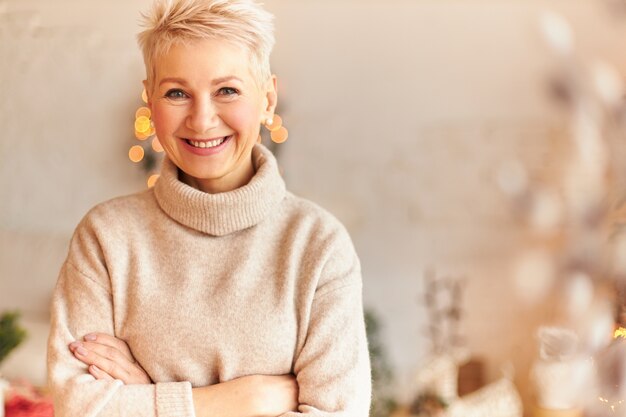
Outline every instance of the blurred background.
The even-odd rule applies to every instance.
[[[528,244],[525,224],[516,217],[511,198],[501,189],[511,166],[523,165],[532,179],[550,178],[559,167],[568,134],[568,114],[550,98],[558,54],[548,47],[540,26],[541,15],[550,9],[570,22],[579,59],[609,61],[621,75],[626,75],[626,17],[623,2],[566,0],[265,0],[266,8],[276,15],[276,44],[271,63],[279,81],[280,113],[291,137],[275,149],[289,189],[326,207],[347,226],[362,261],[366,308],[379,324],[378,336],[386,369],[394,375],[387,381],[388,394],[400,403],[409,403],[415,394],[415,378],[434,351],[433,329],[444,324],[429,306],[428,285],[437,276],[455,290],[448,293],[455,342],[480,364],[485,385],[505,375],[513,379],[525,405],[532,402],[528,371],[537,351],[536,329],[553,312],[546,287],[533,282],[533,272],[519,276],[519,251]],[[148,7],[150,0],[0,0],[0,283],[0,311],[19,310],[29,338],[2,364],[0,371],[7,378],[25,378],[37,385],[45,385],[45,348],[49,300],[74,227],[90,207],[102,201],[146,188],[147,171],[129,160],[128,149],[136,143],[133,128],[135,110],[140,107],[144,66],[135,40],[140,12]]]

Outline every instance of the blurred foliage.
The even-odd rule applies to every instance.
[[[19,313],[15,311],[13,312],[4,312],[0,318],[0,365],[11,351],[15,348],[25,339],[27,334],[25,330],[18,325]]]
[[[423,417],[431,417],[440,415],[449,405],[443,398],[436,394],[427,392],[419,395],[413,402],[410,407],[410,411],[411,415]]]
[[[392,386],[393,375],[385,354],[384,347],[381,338],[380,331],[381,327],[378,319],[372,311],[366,309],[365,314],[365,319],[372,371],[372,403],[370,411],[370,417],[387,417],[396,409],[397,404],[390,392],[391,384]]]

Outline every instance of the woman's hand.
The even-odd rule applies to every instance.
[[[76,358],[88,365],[89,373],[97,379],[106,380],[110,380],[117,379],[121,380],[126,384],[148,384],[153,383],[145,371],[138,363],[133,356],[127,344],[122,340],[106,334],[98,333],[93,333],[85,336],[83,341],[75,341],[68,346]]]
[[[197,417],[274,417],[290,411],[297,411],[298,403],[298,385],[294,376],[290,374],[278,376],[251,375],[209,386],[196,388],[192,392]],[[76,358],[88,365],[89,373],[97,379],[109,380],[120,379],[126,384],[148,384],[152,383],[147,374],[134,358],[128,346],[124,341],[103,333],[93,333],[85,336],[83,341],[72,342],[69,346]]]
[[[205,387],[194,388],[192,392],[195,411],[197,417],[231,417],[240,416],[273,417],[281,415],[290,411],[297,411],[299,387],[294,376],[290,374],[278,376],[256,375],[247,376]]]

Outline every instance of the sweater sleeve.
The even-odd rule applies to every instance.
[[[87,365],[75,358],[67,345],[91,332],[101,332],[114,335],[113,304],[108,273],[94,236],[83,228],[75,233],[71,243],[68,257],[61,269],[51,305],[51,327],[48,343],[48,382],[55,401],[55,416],[60,417],[103,417],[126,416],[149,417],[194,417],[190,382],[184,382],[126,385],[120,380],[109,381],[97,380],[88,373]]]
[[[332,250],[322,269],[320,280],[311,305],[309,324],[305,344],[295,360],[294,369],[299,386],[299,411],[286,413],[282,417],[311,416],[340,417],[368,417],[371,400],[371,370],[366,336],[362,298],[362,288],[360,264],[347,232],[342,230],[342,234],[333,246]]]

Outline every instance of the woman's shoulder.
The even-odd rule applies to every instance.
[[[97,204],[87,212],[78,224],[77,229],[84,228],[99,228],[113,229],[117,227],[124,228],[130,227],[141,219],[151,215],[154,209],[158,207],[156,203],[152,189],[148,189],[136,193],[115,197]]]
[[[315,222],[330,228],[343,228],[342,223],[329,211],[320,205],[306,198],[297,195],[289,191],[287,191],[285,199],[285,208],[288,212],[288,215],[307,221]]]
[[[303,258],[302,265],[323,265],[323,273],[316,285],[317,291],[324,287],[324,292],[349,285],[360,285],[360,262],[351,238],[345,226],[332,213],[316,203],[288,192],[285,200],[289,221],[287,235],[291,235],[300,244],[294,244],[290,249],[293,254],[295,248],[301,248]]]
[[[102,265],[106,264],[104,253],[112,249],[119,253],[123,253],[128,243],[138,236],[145,228],[144,216],[149,216],[153,202],[152,190],[146,190],[134,194],[118,197],[99,203],[88,211],[75,228],[69,247],[68,261],[77,267],[85,274],[92,277],[104,273]]]
[[[284,206],[286,211],[283,215],[285,215],[291,227],[301,231],[308,230],[315,240],[340,240],[351,245],[351,240],[348,231],[340,220],[329,211],[320,205],[310,200],[294,194],[288,191],[285,198]]]

